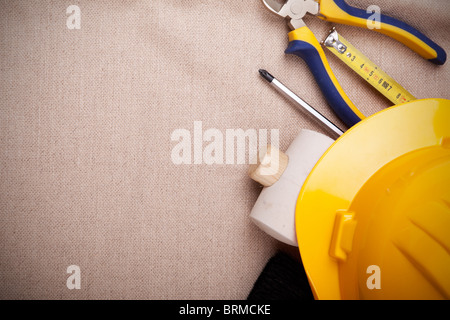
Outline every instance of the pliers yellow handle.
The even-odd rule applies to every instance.
[[[404,44],[424,58],[436,64],[441,65],[445,63],[447,56],[445,51],[438,45],[418,30],[403,22],[394,18],[381,14],[379,28],[373,30],[389,36]],[[320,9],[318,17],[326,21],[367,28],[367,21],[371,18],[372,14],[364,10],[353,7],[349,5],[343,0],[319,0]]]
[[[262,0],[268,9],[279,16],[290,19],[289,24],[293,30],[289,34],[289,45],[285,53],[294,54],[305,60],[330,106],[346,125],[351,127],[365,117],[351,101],[343,90],[331,69],[324,52],[317,39],[311,31],[305,24],[302,19],[308,13],[315,15],[322,19],[333,22],[367,28],[367,21],[372,15],[366,11],[349,6],[344,0],[322,0],[318,2],[311,0],[287,0],[283,5],[274,0]],[[446,54],[444,50],[420,32],[403,22],[381,14],[380,29],[374,30],[390,36],[406,45],[423,57],[436,64],[443,64],[446,60]]]

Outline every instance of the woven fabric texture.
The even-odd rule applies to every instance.
[[[344,127],[330,110],[304,62],[297,57],[285,55],[288,28],[285,21],[268,12],[259,0],[247,1],[186,0],[80,1],[14,1],[0,0],[0,299],[245,299],[268,260],[278,250],[290,250],[258,229],[249,219],[249,213],[262,188],[247,177],[248,164],[175,164],[171,157],[175,143],[171,138],[175,129],[194,134],[194,122],[201,121],[203,132],[211,128],[226,135],[227,129],[279,129],[280,147],[284,151],[302,127],[323,132],[321,127],[274,91],[258,74],[258,69],[265,68],[339,126]],[[449,64],[438,67],[423,59],[403,45],[384,35],[350,26],[339,26],[338,31],[418,98],[449,98]],[[363,8],[373,4],[379,5],[384,13],[400,19],[416,27],[448,51],[450,47],[450,2],[446,0],[348,0],[350,4]],[[327,53],[331,65],[348,96],[367,116],[391,104],[333,56]],[[309,15],[304,21],[321,40],[333,25]],[[80,266],[81,288],[69,290],[67,268],[72,265]],[[65,11],[71,4],[80,7],[80,29],[69,29],[66,22],[72,14]]]

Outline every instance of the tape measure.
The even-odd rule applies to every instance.
[[[393,103],[396,105],[412,101],[417,99],[397,82],[351,44],[340,35],[338,33],[334,27],[330,32],[330,34],[322,44],[327,48],[348,66],[369,83]]]

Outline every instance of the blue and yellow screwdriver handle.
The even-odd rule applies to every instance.
[[[306,62],[321,90],[331,107],[343,122],[350,127],[366,117],[356,107],[347,96],[337,80],[327,60],[324,52],[317,39],[307,25],[294,30],[289,33],[289,45],[285,52],[299,56]],[[414,51],[426,59],[436,64],[443,64],[446,60],[446,54],[444,50],[424,35],[412,27],[396,19],[381,15],[381,29],[373,29],[395,39],[406,45]],[[344,0],[320,0],[320,13],[319,17],[325,20],[342,24],[351,25],[367,28],[367,20],[372,15],[363,10],[348,6]]]

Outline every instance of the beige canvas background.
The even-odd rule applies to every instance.
[[[204,130],[215,127],[224,133],[226,129],[280,129],[280,149],[285,149],[303,127],[321,132],[320,127],[282,98],[259,77],[258,68],[265,68],[339,125],[343,126],[330,111],[304,62],[297,57],[285,55],[288,28],[283,20],[269,13],[259,1],[169,0],[137,1],[4,1],[0,4],[0,299],[245,299],[268,259],[280,248],[294,255],[297,251],[273,240],[250,222],[248,216],[261,188],[246,176],[247,165],[174,165],[170,157],[173,146],[170,136],[175,129],[193,130],[193,121],[202,121]],[[383,35],[353,27],[339,26],[340,32],[418,98],[449,98],[449,64],[438,67],[424,60],[404,46]],[[350,4],[364,8],[376,3],[386,13],[418,28],[448,51],[450,47],[450,2],[446,0],[348,0]],[[331,54],[327,54],[331,65],[347,94],[367,115],[388,107],[389,102],[364,83]],[[81,30],[69,30],[66,26],[66,8],[74,3],[81,8]],[[66,286],[68,265],[78,265],[81,270],[81,290],[69,290]],[[332,25],[308,16],[307,25],[322,39]]]

